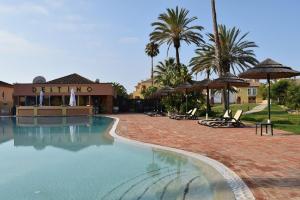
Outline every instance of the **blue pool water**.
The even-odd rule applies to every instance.
[[[47,118],[0,118],[0,200],[157,200],[204,200],[234,199],[233,194],[221,175],[208,165],[197,160],[171,152],[124,143],[113,138],[108,134],[114,119],[103,117],[79,117],[61,118],[49,117]]]

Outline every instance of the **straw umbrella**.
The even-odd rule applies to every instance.
[[[177,91],[184,92],[184,93],[186,100],[186,111],[187,113],[188,101],[188,94],[187,96],[188,91],[192,88],[192,86],[189,82],[185,82],[179,85],[174,89]]]
[[[209,83],[209,87],[220,88],[226,88],[227,90],[227,104],[225,105],[226,109],[229,109],[229,103],[230,105],[229,98],[229,91],[230,87],[234,86],[237,87],[248,87],[249,85],[249,83],[245,81],[245,80],[238,77],[234,75],[229,72],[226,73],[220,77],[216,79],[215,79]]]
[[[272,79],[285,78],[289,78],[291,77],[300,75],[300,72],[294,70],[290,67],[285,66],[269,58],[254,66],[256,67],[251,68],[244,72],[239,75],[239,77],[243,78],[256,79],[267,79],[268,85],[268,123],[271,123],[271,117],[270,88],[271,84],[270,80]]]
[[[175,91],[175,89],[169,86],[166,86],[162,88],[157,91],[156,91],[155,95],[159,98],[162,98],[163,96],[167,96]],[[162,111],[162,106],[161,108],[161,113]]]
[[[209,89],[209,83],[212,81],[208,78],[205,79],[201,81],[194,81],[193,88],[194,89],[206,89],[206,119],[208,119],[208,115],[210,106],[209,91],[210,87]]]

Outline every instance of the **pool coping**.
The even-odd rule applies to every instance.
[[[129,143],[141,146],[145,146],[160,149],[169,151],[177,153],[194,158],[203,162],[209,165],[215,169],[215,170],[221,174],[230,187],[231,188],[236,200],[255,200],[255,198],[253,194],[249,188],[241,178],[234,172],[223,164],[211,158],[195,153],[183,150],[170,147],[163,146],[155,144],[147,143],[139,141],[126,138],[117,134],[116,131],[118,125],[120,120],[116,117],[110,116],[105,116],[114,119],[113,125],[112,126],[109,132],[110,135],[116,139]]]

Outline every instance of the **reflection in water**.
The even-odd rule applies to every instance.
[[[36,150],[41,150],[48,146],[51,146],[71,151],[78,151],[90,146],[111,145],[113,144],[113,138],[108,133],[110,127],[107,127],[107,120],[112,120],[107,118],[97,118],[93,120],[89,117],[47,117],[49,118],[41,117],[34,118],[28,117],[24,117],[20,118],[1,118],[0,131],[0,144],[14,138],[14,146],[33,146]],[[90,126],[94,123],[98,123],[98,126]],[[16,120],[16,126],[13,126],[13,121]]]
[[[178,154],[172,152],[159,150],[153,149],[153,153],[154,152],[156,153],[159,160],[168,164],[170,164],[177,167],[177,172],[180,173],[181,167],[182,167],[188,162],[187,157],[183,156],[178,156]]]
[[[70,135],[71,141],[73,144],[75,140],[75,132],[76,126],[72,125],[69,126],[70,131]]]
[[[224,183],[223,178],[212,168],[203,164],[194,163],[190,158],[171,152],[136,146],[114,141],[108,133],[113,119],[101,117],[72,117],[63,118],[49,117],[27,118],[0,118],[0,199],[10,199],[14,200],[25,199],[61,200],[66,199],[80,200],[85,199],[110,200],[159,200],[177,200],[181,199],[192,200],[215,200],[215,195],[221,191],[220,199],[234,199],[231,192],[224,196],[224,191],[230,191],[228,186],[219,186],[218,182]],[[100,149],[94,146],[102,146]]]
[[[11,118],[5,117],[0,117],[0,144],[8,141],[12,139],[13,137],[13,122]]]

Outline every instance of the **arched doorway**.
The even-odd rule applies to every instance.
[[[237,104],[241,104],[241,97],[238,96],[237,99]]]

